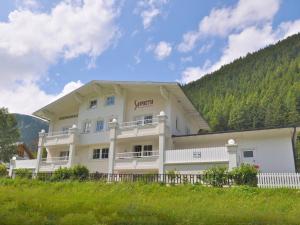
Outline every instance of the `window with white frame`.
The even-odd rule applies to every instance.
[[[253,150],[245,150],[247,151],[243,151],[243,157],[246,158],[253,158],[254,156]]]
[[[143,155],[146,156],[151,156],[152,154],[152,145],[144,145],[143,148]]]
[[[64,160],[68,160],[69,156],[69,151],[61,151],[60,154],[60,158],[62,158]]]
[[[90,133],[91,129],[91,122],[92,121],[88,120],[84,122],[83,127],[83,131],[81,132],[86,133]]]
[[[97,148],[99,149],[93,149],[93,159],[108,159],[109,153],[109,148],[101,148],[103,149]]]
[[[101,158],[104,159],[108,159],[109,153],[109,148],[103,148],[101,154]]]
[[[186,127],[186,134],[189,135],[190,133],[190,128],[188,127]]]
[[[95,130],[96,132],[100,132],[104,130],[104,120],[97,120],[96,125],[96,129]]]
[[[63,134],[67,134],[69,131],[69,127],[62,127],[62,132]]]
[[[176,115],[176,119],[175,124],[176,130],[179,130],[179,119]]]
[[[93,152],[93,159],[100,159],[101,149],[94,149]]]
[[[115,104],[115,96],[108,96],[106,99],[105,104],[106,106],[110,106]]]
[[[139,115],[141,116],[136,116],[134,119],[134,121],[136,122],[136,126],[137,125],[152,124],[153,120],[153,115]]]
[[[92,109],[96,108],[97,106],[97,101],[98,100],[94,99],[90,101],[89,104],[89,108]]]

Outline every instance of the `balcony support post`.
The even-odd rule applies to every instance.
[[[38,148],[37,157],[35,170],[35,174],[37,174],[39,172],[40,166],[42,159],[43,151],[46,135],[45,130],[41,130],[41,132],[39,132],[39,134]]]
[[[110,144],[109,151],[108,168],[108,172],[109,174],[113,174],[114,172],[115,153],[116,151],[116,143],[117,133],[118,123],[116,119],[113,119],[112,122],[109,122],[110,136]]]
[[[67,167],[72,167],[74,164],[75,152],[76,148],[75,147],[76,137],[77,129],[76,125],[74,125],[70,128],[69,129],[69,134],[72,141],[71,142],[69,146],[69,156],[68,163]]]
[[[164,163],[165,157],[166,139],[166,123],[167,117],[163,111],[157,116],[158,118],[159,138],[159,174],[164,174]]]
[[[229,158],[229,163],[228,168],[230,172],[233,168],[234,168],[239,166],[238,151],[238,146],[233,139],[230,139],[226,145],[227,150]]]

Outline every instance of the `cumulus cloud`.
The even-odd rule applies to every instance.
[[[156,59],[161,60],[165,59],[166,58],[170,55],[172,51],[172,47],[170,43],[163,41],[162,41],[157,44],[158,45],[153,45],[153,44],[148,46],[146,50],[147,51],[153,51],[154,55],[155,55]]]
[[[240,0],[235,7],[225,7],[212,10],[209,15],[205,17],[199,22],[198,29],[193,31],[190,31],[184,34],[182,42],[178,46],[178,50],[181,52],[187,52],[193,49],[198,41],[203,37],[210,36],[219,36],[224,37],[230,33],[234,31],[238,32],[243,29],[249,26],[258,26],[267,22],[271,21],[278,10],[280,5],[280,0],[250,0],[252,1],[244,0]]]
[[[162,10],[164,5],[167,4],[168,0],[142,0],[138,2],[138,5],[135,11],[136,13],[140,14],[141,17],[143,22],[144,29],[148,29],[151,25],[156,17],[160,16],[162,14]]]
[[[42,90],[40,88],[35,82],[22,82],[20,86],[20,84],[15,84],[9,89],[0,89],[0,106],[8,107],[10,112],[15,112],[19,113],[30,114],[41,107],[61,97],[78,88],[84,84],[80,80],[76,81],[76,82],[72,81],[66,84],[61,92],[57,94],[48,94]]]
[[[246,56],[248,54],[256,51],[267,46],[287,37],[293,34],[300,32],[300,20],[298,21],[284,23],[280,24],[278,28],[274,30],[270,24],[266,24],[264,27],[260,28],[254,26],[246,28],[239,33],[229,35],[227,45],[224,49],[221,56],[215,63],[211,64],[204,63],[204,66],[188,67],[183,71],[182,76],[181,82],[186,83],[200,78],[204,75],[212,72],[217,70],[221,68],[221,66],[229,63],[240,57]]]
[[[41,79],[45,78],[48,68],[60,60],[69,60],[84,55],[88,56],[92,62],[108,48],[113,45],[119,36],[119,30],[115,23],[115,20],[119,13],[119,7],[112,1],[98,0],[100,1],[88,0],[76,1],[66,0],[57,4],[48,12],[40,12],[34,11],[29,8],[20,7],[10,13],[7,22],[0,22],[0,80],[1,96],[10,96],[12,88],[16,91],[14,96],[16,105],[14,106],[1,97],[0,102],[0,106],[10,106],[13,111],[29,113],[46,104],[53,99],[53,95],[48,95],[40,89],[37,83]],[[35,105],[27,106],[28,93],[44,98],[44,101],[36,101]],[[30,0],[23,0],[22,3],[33,7],[36,1]]]

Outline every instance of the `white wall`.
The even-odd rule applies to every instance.
[[[283,129],[275,130],[266,130],[246,132],[225,133],[221,134],[214,134],[191,136],[187,137],[173,138],[174,145],[174,149],[199,148],[203,147],[218,146],[224,146],[229,139],[234,139],[238,145],[238,149],[239,159],[242,164],[242,151],[247,150],[254,150],[255,156],[255,164],[259,166],[261,172],[295,172],[293,153],[293,150],[291,140],[291,129]]]
[[[108,159],[92,159],[93,151],[93,149],[101,148],[107,148],[110,146],[106,145],[94,145],[92,146],[76,148],[75,157],[75,163],[78,164],[86,166],[89,170],[90,172],[94,172],[107,173],[108,171]]]

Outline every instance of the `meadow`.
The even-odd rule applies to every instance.
[[[205,225],[216,224],[238,224],[249,225],[268,224],[273,225],[300,224],[300,190],[282,189],[262,189],[244,186],[228,188],[221,188],[205,187],[198,185],[189,185],[169,186],[157,184],[127,183],[114,183],[66,181],[62,182],[46,182],[34,180],[18,179],[14,180],[8,179],[0,179],[0,225],[24,225],[28,224],[33,225],[39,224],[44,225],[89,225],[93,224],[114,225],[120,224],[141,225],[145,224],[180,225],[201,224]]]

